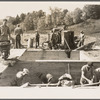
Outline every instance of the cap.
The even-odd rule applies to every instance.
[[[87,63],[89,66],[93,66],[93,62],[89,62]]]
[[[84,33],[82,30],[81,33]]]
[[[21,71],[19,71],[16,75],[17,78],[21,78],[23,76],[23,72]]]
[[[29,74],[29,70],[25,68],[23,70],[23,74]]]
[[[53,77],[52,75],[48,73],[46,76],[47,79],[49,79]]]
[[[66,73],[60,77],[59,80],[66,79],[66,78],[72,80],[72,76],[69,74]]]
[[[70,79],[72,79],[72,76],[69,74],[65,73],[65,77],[66,77]]]

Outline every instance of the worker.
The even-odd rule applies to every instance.
[[[7,19],[5,19],[4,18],[3,23],[0,27],[0,41],[7,42],[9,45],[11,38],[10,31],[8,26],[7,25]],[[7,50],[7,55],[10,55],[10,50]]]
[[[61,39],[62,41],[61,36],[61,31],[62,31],[61,29],[58,33],[58,47],[60,50]]]
[[[51,39],[50,41],[51,37],[51,33],[52,35],[51,30],[48,34],[48,40],[50,43]]]
[[[100,82],[100,68],[98,68],[94,70],[94,77],[93,81],[94,83],[99,82]]]
[[[36,29],[36,37],[35,35],[36,39],[36,48],[39,47],[40,37],[40,35],[38,31]]]
[[[47,84],[48,82],[47,81],[46,74],[45,73],[37,72],[36,75],[40,80],[42,84]]]
[[[11,35],[10,37],[10,31],[8,26],[7,25],[7,19],[4,19],[3,21],[3,25],[0,26],[0,41],[6,41],[10,40]]]
[[[53,48],[56,49],[57,49],[58,36],[58,32],[57,34],[54,29],[53,32],[51,39]]]
[[[23,71],[21,71],[17,72],[17,73],[14,80],[12,81],[10,85],[13,86],[20,86],[24,84],[23,81],[23,80],[25,77],[25,76],[29,74],[29,70],[25,68],[24,67]]]
[[[50,41],[46,41],[42,43],[42,46],[43,50],[53,49],[52,48],[52,43]]]
[[[46,75],[46,76],[48,83],[48,84],[57,83],[58,83],[58,79],[49,73]]]
[[[74,85],[74,81],[72,80],[72,76],[70,74],[66,73],[62,75],[59,79],[58,86],[68,86],[69,87]]]
[[[49,73],[45,74],[45,73],[38,72],[37,75],[40,80],[41,80],[42,84],[48,84],[46,83],[50,84],[53,83],[57,83],[58,81],[58,79],[54,77],[52,77],[54,76]]]
[[[81,85],[85,84],[89,84],[93,83],[93,81],[94,69],[93,62],[89,62],[81,68],[81,76],[80,83]]]
[[[23,32],[19,24],[18,24],[14,31],[14,32],[16,36],[15,41],[16,39],[16,43],[15,48],[21,48],[21,33],[23,36]]]
[[[79,47],[84,45],[85,36],[83,31],[81,31],[80,34],[79,39],[80,37],[80,40],[78,44],[78,48]]]

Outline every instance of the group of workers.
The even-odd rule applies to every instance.
[[[65,73],[58,78],[54,77],[53,75],[49,73],[45,74],[46,73],[37,72],[36,74],[37,78],[39,78],[41,82],[41,84],[46,84],[50,85],[51,84],[55,84],[55,86],[63,86],[61,87],[65,86],[70,87],[75,85],[76,84],[74,79],[72,78],[71,74]],[[96,83],[100,82],[100,68],[94,69],[94,67],[93,62],[89,62],[81,68],[81,74],[80,83],[81,85],[88,84]],[[25,83],[22,83],[24,77],[29,74],[29,70],[25,68],[24,67],[23,71],[19,71],[16,75],[15,79],[11,82],[11,86],[21,86]],[[29,81],[27,85],[30,85]],[[99,85],[98,83],[97,85]]]
[[[3,24],[0,26],[0,41],[7,41],[11,39],[11,34],[10,34],[10,30],[9,27],[7,26],[7,19],[5,19],[3,20]],[[15,46],[14,46],[15,48],[21,48],[22,45],[21,45],[21,34],[23,35],[23,31],[19,24],[17,25],[17,27],[14,29],[14,34],[15,34]],[[57,34],[55,34],[55,32],[53,32],[53,34],[52,34],[52,39],[51,40],[52,40],[52,43],[54,48],[55,47],[57,43],[61,43],[61,36],[59,35],[59,40],[58,40],[58,37],[57,37],[58,35]],[[35,40],[36,40],[36,48],[38,48],[40,46],[40,35],[39,32],[36,29]],[[58,34],[59,34],[59,33]]]
[[[7,19],[5,19],[4,18],[3,23],[0,27],[0,41],[8,41],[12,40],[9,27],[7,25]],[[20,24],[18,24],[14,30],[15,37],[15,41],[13,41],[14,43],[14,48],[21,48],[22,47],[21,42],[21,35],[23,35],[23,31],[21,27],[20,28]],[[38,45],[39,47],[39,35],[37,31],[36,36],[36,49],[37,47]]]
[[[82,67],[81,72],[82,72],[81,75],[80,83],[83,84],[88,84],[96,82],[99,82],[100,80],[100,68],[97,68],[95,71],[93,68],[93,64],[94,63],[90,62],[88,63]],[[55,78],[50,74],[45,75],[42,73],[38,75],[38,78],[41,79],[42,83],[57,83],[59,87],[60,84],[62,86],[66,84],[66,85],[70,85],[70,86],[74,84],[72,83],[74,83],[72,78],[71,75],[66,73],[63,75],[58,79]],[[52,30],[52,35],[48,43],[51,44],[51,50],[53,46],[54,50],[55,49],[59,48],[59,46],[61,43],[61,31],[63,30],[55,31],[57,30]],[[0,30],[0,41],[5,41],[10,40],[11,36],[10,35],[10,31],[8,26],[7,25],[7,19],[4,19],[3,21],[3,25],[1,25]],[[22,84],[18,84],[22,81],[23,77],[29,73],[29,70],[27,69],[23,69],[23,71],[21,71],[16,74],[16,78],[15,79],[11,84],[12,85],[18,85],[18,86]],[[23,36],[23,32],[20,26],[21,25],[17,25],[17,26],[14,31],[14,32],[16,36],[15,38],[16,42],[16,48],[21,48],[21,33]],[[83,31],[81,31],[80,36],[80,40],[78,45],[80,46],[84,45],[85,36]],[[38,31],[36,31],[36,48],[39,47],[40,37],[40,35]]]
[[[0,27],[0,41],[10,41],[12,39],[11,36],[9,27],[7,25],[7,19],[5,19],[4,18],[3,23]],[[23,34],[23,32],[20,26],[21,25],[17,25],[17,26],[14,31],[15,35],[16,35],[15,40],[15,48],[21,48],[21,34]]]
[[[48,33],[48,40],[43,42],[42,45],[42,46],[45,50],[45,46],[47,50],[47,48],[52,49],[60,49],[60,44],[62,44],[62,35],[61,34],[63,29],[61,29],[57,28],[59,29],[56,28],[52,29],[50,33]],[[86,38],[84,33],[85,32],[81,31],[79,37],[78,38],[78,42],[77,47],[80,47],[84,45],[85,38]],[[40,43],[40,35],[38,31],[36,29],[35,41],[36,39],[36,48],[39,47]]]
[[[61,33],[63,29],[59,29],[53,28],[55,29],[52,29],[51,33],[48,33],[48,41],[43,42],[42,45],[42,46],[46,44],[48,45],[49,49],[60,49],[60,45],[62,42],[62,37]],[[84,33],[85,32],[81,31],[79,37],[78,38],[78,42],[77,47],[80,47],[84,45],[85,38],[86,38]],[[36,36],[36,49],[39,45],[39,42],[40,36],[37,30],[36,33],[37,31]]]
[[[49,73],[45,74],[46,73],[37,72],[36,74],[37,78],[39,78],[41,82],[41,84],[55,84],[55,86],[70,86],[75,85],[73,83],[72,76],[71,75],[66,73],[61,76],[62,77],[57,78],[53,76],[53,75]],[[27,83],[23,83],[23,78],[24,80],[25,76],[29,75],[29,70],[25,68],[21,71],[17,72],[17,73],[14,79],[11,81],[10,86],[23,86],[25,84]],[[29,81],[28,83],[27,81],[28,84],[26,85],[30,85]]]
[[[55,49],[60,49],[60,45],[62,41],[61,33],[62,29],[57,29],[55,28],[51,30],[49,34],[48,32],[48,40],[43,42],[42,45],[43,49],[52,49],[50,50]]]
[[[55,49],[59,49],[62,39],[61,33],[62,31],[62,29],[58,29],[54,28],[51,32],[52,33],[48,34],[48,41],[44,43],[48,43],[48,47],[51,49],[54,48]],[[8,26],[7,25],[7,19],[4,19],[3,21],[3,25],[1,25],[0,29],[0,33],[1,37],[0,35],[0,41],[6,41],[11,39],[10,30]],[[21,33],[23,36],[23,31],[19,24],[18,24],[16,28],[14,29],[15,39],[15,45],[14,43],[15,47],[16,48],[21,48],[22,47],[21,42]],[[83,45],[84,45],[85,36],[83,31],[81,31],[80,36],[79,35],[80,40],[78,44],[78,47],[82,46]],[[36,42],[35,45],[36,43],[36,47],[37,49],[40,45],[40,36],[39,31],[36,31],[35,38]]]

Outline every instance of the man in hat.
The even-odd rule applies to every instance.
[[[47,84],[48,82],[47,81],[46,74],[45,73],[37,72],[36,75],[40,80],[42,84]]]
[[[35,35],[36,39],[36,48],[39,47],[40,37],[40,35],[38,31],[36,29],[36,37]]]
[[[78,48],[79,47],[84,45],[85,36],[83,31],[81,31],[80,34],[80,40],[78,44]]]
[[[46,76],[48,84],[57,83],[58,83],[58,79],[49,73],[46,75]]]
[[[54,77],[52,77],[54,76],[49,73],[46,73],[48,74],[38,72],[37,75],[39,79],[40,79],[43,84],[45,84],[49,83],[49,84],[53,83],[57,83],[58,81],[58,79]]]
[[[3,21],[3,25],[0,26],[0,41],[6,41],[10,40],[10,31],[8,26],[7,25],[7,19],[4,19]]]
[[[85,84],[89,84],[93,83],[94,69],[93,62],[89,62],[81,68],[81,77],[80,82],[82,85]]]
[[[58,34],[54,28],[52,31],[53,33],[51,39],[52,45],[54,49],[57,49],[58,48],[57,44],[58,40]]]
[[[74,85],[74,81],[72,80],[72,76],[70,74],[66,73],[62,75],[59,79],[58,86],[68,86],[69,87]]]
[[[23,32],[19,24],[18,24],[14,31],[14,32],[16,36],[15,41],[16,39],[16,46],[14,47],[18,48],[21,48],[21,33],[23,36]]]
[[[21,71],[17,72],[17,73],[14,80],[11,82],[11,86],[19,86],[23,85],[23,78],[27,75],[29,74],[29,70],[25,68],[24,67],[23,71]]]

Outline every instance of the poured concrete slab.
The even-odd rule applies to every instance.
[[[27,50],[25,49],[11,49],[10,51],[10,55],[8,59],[15,58],[15,57],[19,57]]]
[[[72,50],[71,55],[69,59],[68,57],[64,50],[52,50],[54,51],[50,50],[45,51],[43,50],[36,50],[38,51],[35,50],[33,51],[26,51],[20,58],[20,60],[25,61],[29,61],[42,60],[80,60],[80,52],[78,51],[73,51]]]
[[[90,51],[80,51],[80,60],[83,61],[100,61],[100,50],[94,50]]]
[[[2,63],[0,63],[0,73],[2,74],[4,70],[9,66]]]

